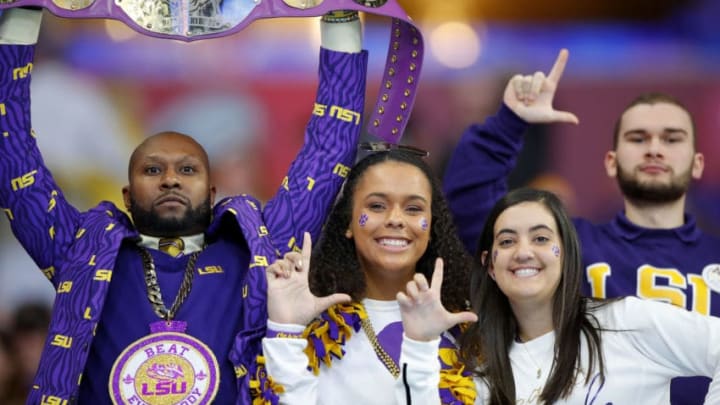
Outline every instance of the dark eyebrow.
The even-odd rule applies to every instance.
[[[503,228],[505,229],[500,229],[497,233],[496,231],[495,237],[496,237],[501,234],[507,233],[514,234],[514,235],[517,234],[517,231],[507,228]]]
[[[423,197],[419,195],[411,195],[406,199],[409,200],[419,200],[425,203],[427,203],[427,200]]]
[[[364,198],[366,199],[374,197],[378,197],[384,199],[389,199],[388,195],[386,193],[378,192],[374,192],[369,194]],[[406,200],[419,200],[423,202],[427,203],[427,201],[423,196],[419,195],[414,195],[414,194],[407,197],[406,196]]]
[[[369,194],[365,196],[366,200],[368,198],[376,197],[380,198],[387,199],[387,194],[378,192],[374,192]]]
[[[147,161],[152,161],[154,162],[159,161],[163,161],[165,160],[160,158],[160,157],[153,155],[145,155],[141,157],[142,160]]]
[[[666,133],[679,133],[689,136],[688,132],[684,129],[680,128],[664,128],[663,132]]]
[[[685,129],[672,127],[664,127],[662,131],[664,133],[681,133],[685,135],[688,135],[688,133]],[[623,136],[634,135],[638,134],[639,135],[649,134],[647,133],[649,132],[643,129],[632,129],[623,133]]]
[[[552,229],[548,226],[543,224],[538,224],[540,225],[536,225],[530,228],[530,231],[533,232],[540,230],[546,230],[554,233]]]
[[[167,162],[171,164],[176,164],[181,163],[181,164],[190,162],[195,164],[202,163],[202,159],[200,157],[190,154],[181,156],[181,157],[175,160],[171,160],[166,157],[155,154],[147,154],[141,158],[146,161],[159,162]]]
[[[540,224],[533,226],[529,229],[531,233],[540,230],[546,230],[554,233],[554,231],[548,226],[543,224]],[[497,233],[496,231],[495,238],[499,235],[504,233],[517,234],[518,232],[512,229],[506,228],[502,229],[500,229]]]

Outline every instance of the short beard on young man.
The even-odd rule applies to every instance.
[[[209,226],[211,219],[211,210],[210,199],[208,198],[197,207],[189,207],[184,216],[180,218],[161,218],[154,209],[146,210],[140,207],[131,196],[131,206],[129,210],[136,228],[142,233],[152,236],[183,236],[198,233],[202,233]]]
[[[619,186],[624,196],[629,199],[635,201],[653,203],[665,203],[677,201],[687,193],[691,179],[691,168],[690,168],[678,175],[672,177],[670,182],[666,184],[660,184],[645,182],[640,182],[637,177],[629,174],[618,164],[616,178]]]

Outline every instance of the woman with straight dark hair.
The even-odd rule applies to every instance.
[[[720,380],[715,378],[720,372],[720,319],[692,313],[669,304],[630,297],[605,301],[582,297],[580,287],[583,271],[577,234],[559,199],[550,192],[518,188],[496,203],[485,224],[478,248],[480,269],[473,277],[471,285],[472,307],[479,320],[467,328],[460,339],[462,361],[477,374],[478,404],[506,405],[527,404],[620,404],[647,405],[669,404],[670,379],[680,376],[702,375],[714,378],[705,401],[709,404],[720,404]]]

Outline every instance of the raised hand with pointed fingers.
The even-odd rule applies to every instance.
[[[439,257],[435,263],[431,284],[429,286],[424,274],[416,273],[413,279],[407,283],[406,292],[398,292],[397,299],[400,307],[404,333],[411,339],[419,341],[428,341],[438,338],[443,332],[460,323],[473,322],[477,321],[477,316],[472,312],[466,312],[452,313],[447,311],[441,303],[441,289],[443,278],[443,261]]]
[[[295,252],[289,252],[266,268],[266,273],[268,285],[267,292],[267,299],[268,317],[271,321],[283,324],[290,324],[307,325],[324,310],[335,304],[351,301],[350,295],[340,293],[318,298],[312,294],[309,288],[308,277],[312,247],[311,236],[306,231],[304,235],[301,253]]]
[[[547,76],[541,71],[536,72],[532,75],[522,75],[518,74],[512,77],[505,88],[503,101],[511,110],[528,123],[547,123],[564,122],[578,124],[579,120],[573,113],[555,110],[552,105],[557,87],[562,76],[569,56],[568,49],[561,49],[550,72]]]

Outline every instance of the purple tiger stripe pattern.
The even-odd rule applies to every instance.
[[[271,236],[283,254],[298,245],[303,240],[303,231],[310,230],[313,241],[319,238],[320,228],[326,217],[338,191],[354,162],[360,130],[363,122],[364,97],[366,82],[367,51],[349,58],[346,54],[322,50],[320,57],[320,84],[313,114],[306,128],[304,146],[289,169],[287,179],[279,188],[275,197],[269,201],[265,209],[265,221],[272,230]],[[339,134],[333,139],[329,139],[326,134]]]
[[[288,171],[287,180],[280,186],[276,195],[265,207],[263,216],[278,255],[273,260],[294,248],[299,248],[296,241],[302,241],[302,234],[306,231],[316,238],[355,157],[361,127],[366,82],[367,52],[349,55],[322,49],[320,56],[319,88],[312,117],[306,128],[304,145]],[[237,336],[230,357],[233,364],[242,365],[238,370],[239,393],[249,396],[242,399],[250,402],[247,370],[261,351],[261,340],[265,333],[267,320],[266,299],[267,286],[265,272],[265,266],[251,267],[247,277],[247,294],[243,308],[243,330]]]

